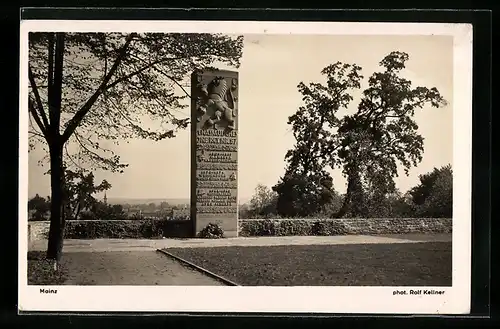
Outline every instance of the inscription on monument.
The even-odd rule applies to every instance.
[[[237,183],[235,182],[229,182],[211,181],[198,181],[196,186],[199,188],[211,188],[230,189],[236,189],[237,187]]]
[[[197,158],[198,162],[206,162],[227,163],[236,163],[237,159],[236,152],[220,152],[206,151],[202,149],[202,150],[198,151],[197,154]]]
[[[199,163],[198,165],[198,169],[201,170],[224,170],[236,171],[237,169],[237,164],[235,163]]]
[[[238,81],[237,72],[223,71],[218,70],[194,73],[192,77],[192,94],[194,98],[192,106],[192,160],[191,217],[194,221],[195,233],[199,232],[209,223],[217,223],[222,226],[227,236],[237,236],[237,170],[238,130],[237,105]]]
[[[196,208],[199,213],[221,214],[231,214],[237,212],[237,207],[214,206],[213,206],[201,206]]]

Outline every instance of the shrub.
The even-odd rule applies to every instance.
[[[261,222],[262,225],[258,228],[260,229],[259,235],[262,236],[272,236],[276,235],[276,229],[274,220],[266,219],[262,221]]]
[[[73,239],[92,239],[96,238],[97,235],[95,230],[95,226],[93,225],[89,222],[85,222],[83,223],[79,222],[79,223],[74,224],[71,230],[71,225],[66,224],[65,233],[66,238]]]
[[[315,222],[312,226],[312,235],[323,236],[346,235],[349,231],[343,222],[335,220],[322,220]]]
[[[70,239],[88,239],[111,238],[162,238],[164,231],[164,220],[147,219],[142,221],[126,220],[116,220],[102,221],[98,220],[82,221],[67,221],[65,229],[65,238]]]
[[[140,222],[139,231],[140,235],[145,238],[159,238],[163,237],[163,222],[161,221],[149,219]]]
[[[305,236],[320,235],[324,236],[335,235],[344,235],[349,234],[349,230],[344,221],[340,220],[323,219],[319,220],[309,219],[291,219],[275,220],[266,219],[262,220],[249,220],[240,222],[240,236]]]
[[[276,221],[269,219],[257,219],[255,220],[250,220],[239,224],[243,227],[241,227],[242,235],[245,236],[272,236],[276,235],[277,228],[276,227]]]
[[[256,236],[257,228],[257,224],[258,220],[245,220],[239,222],[239,235],[242,236],[248,237],[249,236]]]
[[[276,232],[278,236],[303,236],[310,235],[311,231],[311,224],[310,220],[299,219],[295,220],[282,220],[276,221],[277,227],[278,225]]]
[[[206,227],[201,230],[198,235],[201,238],[211,238],[209,239],[223,238],[224,236],[224,232],[222,228],[217,224],[211,223],[209,223]]]
[[[377,219],[275,219],[239,220],[239,237],[260,236],[327,236],[354,234],[394,234],[427,232],[432,233],[452,233],[452,220],[448,218],[381,218]],[[151,239],[165,237],[191,237],[193,230],[192,222],[155,219],[145,219],[143,220],[115,220],[65,221],[65,238],[70,239],[128,238],[145,239]],[[198,237],[213,238],[220,238],[225,236],[223,230],[218,224],[210,224],[201,231]],[[47,239],[49,225],[48,221],[45,229],[40,233]],[[41,230],[38,224],[32,223],[34,231]]]
[[[240,222],[240,236],[283,236],[306,235],[310,235],[310,231],[311,221],[306,219],[286,219],[282,220],[278,219],[277,220],[265,219],[259,219],[255,220],[246,220]]]
[[[412,188],[408,193],[411,197],[412,205],[417,216],[428,218],[452,218],[453,198],[453,173],[451,165],[447,165],[440,168],[434,168],[434,170],[423,175],[419,176],[420,184]]]
[[[92,212],[88,211],[82,211],[80,214],[80,220],[94,220],[98,219]]]

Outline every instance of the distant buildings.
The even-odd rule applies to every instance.
[[[132,218],[140,217],[143,218],[161,218],[169,220],[190,220],[190,211],[188,205],[176,206],[164,206],[166,205],[152,207],[151,204],[140,204],[138,205],[124,205],[124,210],[127,217]]]
[[[123,213],[118,217],[125,219],[158,218],[168,220],[190,220],[190,206],[187,204],[175,205],[171,205],[163,201],[161,204],[154,203],[134,204],[120,204],[123,208]],[[43,217],[36,218],[36,210],[28,210],[28,216],[29,220],[48,220],[50,217],[50,211],[45,213]],[[101,202],[106,205],[111,206],[116,205],[113,203],[108,203],[106,192],[101,200]],[[80,219],[87,219],[82,216],[85,212],[81,212],[79,218]]]

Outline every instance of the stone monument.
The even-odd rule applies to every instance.
[[[191,219],[195,236],[210,223],[221,225],[226,237],[235,237],[238,233],[237,157],[238,139],[238,73],[233,71],[213,70],[195,71],[191,77],[191,95],[192,99],[191,122]]]

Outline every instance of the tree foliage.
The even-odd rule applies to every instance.
[[[451,165],[447,165],[440,168],[435,168],[430,172],[420,176],[420,184],[416,186],[409,191],[415,212],[419,217],[445,217],[450,218],[452,217],[453,199],[453,175]]]
[[[276,206],[278,214],[284,217],[308,217],[309,215],[321,213],[328,209],[338,195],[333,187],[331,177],[326,174],[324,176],[316,175],[301,175],[292,173],[288,173],[272,188],[278,195]]]
[[[180,111],[188,105],[184,100],[190,97],[183,85],[186,75],[194,70],[210,67],[215,62],[238,67],[242,49],[242,37],[234,38],[223,35],[199,34],[131,33],[63,33],[62,76],[60,114],[60,129],[63,144],[69,142],[79,146],[75,154],[66,149],[65,166],[89,164],[94,168],[98,167],[119,172],[126,167],[120,160],[119,156],[103,146],[102,140],[110,140],[116,143],[126,138],[141,138],[157,140],[174,137],[177,130],[185,128],[190,120]],[[49,86],[53,81],[54,67],[51,71],[51,57],[56,50],[54,33],[30,33],[29,42],[30,101],[32,118],[38,118],[43,125],[31,124],[31,141],[48,144],[44,134],[49,110]]]
[[[40,196],[37,193],[34,197],[28,200],[28,210],[32,212],[33,213],[31,217],[32,219],[37,220],[44,220],[50,210],[50,197],[45,198]]]
[[[243,38],[212,34],[118,33],[52,33],[44,32],[29,34],[29,60],[28,75],[29,81],[30,147],[43,144],[50,162],[51,188],[51,220],[47,258],[57,260],[61,254],[65,212],[63,202],[64,170],[73,167],[100,168],[121,173],[126,166],[112,150],[104,147],[102,140],[109,140],[116,143],[121,139],[134,138],[143,138],[156,141],[174,137],[176,131],[187,127],[189,119],[179,111],[186,106],[183,100],[190,97],[183,87],[183,80],[190,71],[208,68],[217,63],[238,67],[242,52]],[[71,151],[68,145],[76,145],[76,152]]]
[[[249,208],[248,206],[246,217],[251,218],[256,218],[276,215],[276,208],[277,194],[272,190],[266,186],[259,183],[255,189],[255,192],[250,201]]]
[[[362,76],[360,67],[354,64],[345,64],[338,62],[323,69],[321,73],[326,76],[326,84],[314,83],[307,85],[302,82],[298,85],[298,90],[303,96],[304,105],[293,115],[289,117],[288,123],[292,128],[296,142],[293,148],[286,155],[287,167],[283,181],[290,177],[299,177],[313,189],[311,177],[326,175],[327,170],[341,169],[347,180],[347,190],[342,208],[332,216],[341,217],[347,214],[351,216],[366,216],[368,211],[366,200],[381,198],[396,192],[394,179],[398,174],[398,165],[402,165],[407,175],[410,168],[417,165],[422,159],[423,147],[423,138],[418,132],[418,126],[413,117],[416,111],[427,105],[438,107],[447,104],[435,87],[430,88],[421,86],[413,87],[411,81],[402,77],[401,72],[409,58],[408,53],[393,51],[379,63],[382,70],[371,75],[368,80],[368,87],[364,89],[356,111],[350,115],[340,115],[340,109],[347,109],[353,98],[350,92],[361,87]],[[290,182],[290,187],[281,191],[279,203],[289,199],[293,189],[300,189],[305,183]]]
[[[65,196],[66,216],[71,219],[78,219],[79,215],[82,211],[88,211],[92,209],[97,202],[94,196],[95,194],[109,190],[112,186],[104,179],[100,184],[96,185],[94,175],[92,172],[86,173],[82,170],[76,171],[66,170],[65,175],[65,187],[64,192]]]
[[[118,204],[110,205],[100,201],[96,201],[92,206],[90,210],[86,214],[86,219],[95,220],[95,219],[100,220],[104,219],[107,220],[117,220],[124,219],[126,216],[123,206]]]

